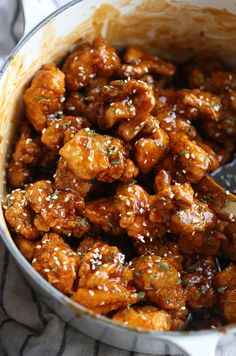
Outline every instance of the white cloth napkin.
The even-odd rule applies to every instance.
[[[0,240],[0,355],[18,356],[72,356],[76,355],[81,356],[146,356],[143,355],[117,349],[94,340],[75,330],[59,318],[44,304],[39,300],[35,292],[29,287],[8,251]],[[0,0],[0,68],[4,59],[19,40],[23,32],[23,18],[19,0]],[[230,337],[223,346],[218,348],[217,356],[231,356],[236,355],[236,337]],[[57,4],[62,5],[69,0],[54,0]],[[168,356],[168,347],[167,352],[166,356]]]

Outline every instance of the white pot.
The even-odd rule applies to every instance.
[[[34,74],[44,63],[52,61],[60,61],[70,49],[72,45],[78,38],[91,39],[101,32],[114,46],[125,46],[131,43],[140,43],[163,57],[179,61],[192,56],[196,53],[207,52],[222,58],[231,65],[235,65],[236,53],[236,7],[234,1],[226,0],[194,0],[190,1],[178,0],[173,1],[161,0],[112,0],[108,1],[100,0],[93,0],[73,1],[53,13],[30,31],[31,27],[54,8],[51,0],[23,0],[26,23],[25,31],[29,32],[15,48],[1,71],[0,90],[0,134],[2,138],[0,149],[0,192],[5,195],[5,168],[7,157],[15,131],[18,119],[21,113],[22,101],[22,92]],[[106,343],[128,350],[153,354],[160,354],[185,352],[193,356],[205,355],[209,356],[215,354],[215,346],[220,338],[236,332],[236,328],[231,325],[217,330],[186,332],[167,332],[143,331],[118,325],[114,322],[101,316],[96,316],[88,310],[72,301],[46,282],[32,267],[24,258],[16,247],[10,235],[1,210],[0,215],[0,235],[31,285],[42,297],[49,306],[63,319],[79,330]]]

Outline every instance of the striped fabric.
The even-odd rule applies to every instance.
[[[40,301],[35,293],[27,284],[11,256],[0,240],[0,355],[20,356],[82,356],[146,356],[140,354],[119,350],[94,340],[73,329],[66,323],[61,320],[53,313]],[[4,58],[18,41],[23,31],[22,20],[22,16],[20,8],[19,0],[0,0],[0,66]],[[231,356],[236,355],[236,342],[235,337],[230,337],[223,345],[219,345],[217,356]],[[54,1],[60,6],[68,1],[63,0]],[[168,347],[166,351],[168,356]]]

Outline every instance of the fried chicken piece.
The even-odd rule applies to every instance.
[[[16,245],[19,249],[23,256],[30,262],[32,262],[34,255],[35,247],[37,243],[36,242],[25,238],[19,235],[17,235],[14,239],[14,241]]]
[[[156,239],[153,241],[145,241],[145,243],[143,243],[137,240],[134,240],[134,245],[137,251],[140,255],[151,255],[153,254],[161,257],[165,259],[168,263],[172,264],[174,268],[178,271],[182,271],[183,256],[180,251],[177,243],[170,241],[168,241],[163,237],[164,238]]]
[[[214,279],[214,284],[216,287],[219,294],[218,298],[220,307],[222,309],[225,319],[229,322],[235,322],[236,320],[236,264],[230,264],[221,272],[217,273]]]
[[[52,63],[43,66],[35,75],[33,79],[30,87],[25,91],[24,96],[25,111],[27,119],[29,120],[34,127],[36,131],[41,132],[47,125],[47,116],[56,112],[62,109],[62,102],[64,98],[65,89],[64,74]]]
[[[206,255],[211,255],[213,256],[218,254],[221,244],[221,243],[225,237],[222,233],[214,229],[212,230],[209,229],[201,232],[195,232],[191,234],[181,234],[179,238],[179,247],[182,252],[188,254],[196,254],[200,253]]]
[[[47,281],[59,290],[64,293],[70,295],[72,293],[78,267],[79,257],[70,247],[58,234],[54,233],[44,234],[41,242],[35,247],[34,256],[32,263],[32,265],[36,271],[40,273]]]
[[[217,157],[211,149],[202,144],[193,140],[190,140],[186,134],[178,135],[170,135],[170,146],[173,152],[178,156],[178,160],[186,173],[187,177],[192,183],[196,183],[201,180],[206,173],[216,170],[219,166],[217,159]]]
[[[140,46],[136,45],[132,45],[127,48],[124,57],[125,64],[122,64],[119,73],[122,77],[140,78],[143,75],[148,73],[162,75],[162,76],[171,77],[175,74],[176,69],[174,65],[166,61],[160,59],[156,56],[150,55],[145,49]]]
[[[109,129],[119,123],[118,135],[127,142],[133,139],[140,131],[144,126],[147,119],[155,104],[155,100],[152,88],[147,84],[139,80],[134,80],[118,80],[110,82],[110,84],[103,87],[101,94],[99,111],[98,116],[98,125],[103,129]]]
[[[90,226],[86,219],[78,214],[78,209],[83,209],[84,205],[83,200],[79,194],[75,195],[71,192],[64,190],[57,190],[50,181],[41,180],[34,183],[27,187],[26,192],[26,199],[37,215],[34,219],[34,223],[39,231],[47,232],[51,229],[56,232],[70,236],[79,237],[83,236],[89,230]]]
[[[78,289],[72,297],[72,299],[89,308],[97,313],[106,314],[113,310],[126,307],[130,304],[134,304],[140,299],[135,289],[131,284],[133,277],[132,271],[123,265],[125,256],[114,246],[110,246],[101,242],[97,242],[92,248],[84,257],[80,266],[78,275],[79,279]]]
[[[65,102],[65,109],[68,114],[73,116],[80,115],[87,118],[89,122],[95,125],[97,121],[97,114],[100,104],[100,97],[103,87],[109,83],[109,77],[103,77],[98,75],[97,77],[92,80],[83,90],[83,92],[73,92],[69,94]]]
[[[95,238],[91,236],[84,236],[80,241],[80,243],[76,250],[77,254],[79,255],[81,259],[85,256],[85,254],[89,252],[96,242],[97,243],[99,240],[99,238]]]
[[[166,230],[162,224],[156,224],[150,221],[149,217],[150,209],[150,197],[148,193],[140,186],[136,184],[133,183],[129,184],[120,185],[117,190],[115,198],[116,200],[116,205],[119,215],[119,223],[121,227],[127,231],[128,235],[143,242],[147,239],[147,240],[151,240],[162,236]]]
[[[63,118],[55,120],[51,119],[48,120],[49,125],[42,132],[41,140],[43,144],[47,146],[47,148],[53,151],[57,151],[67,142],[74,137],[79,130],[83,128],[90,127],[90,124],[87,119],[81,117],[67,116]]]
[[[143,256],[136,258],[132,261],[132,267],[134,270],[134,282],[139,290],[144,290],[147,298],[148,299],[160,307],[164,309],[173,309],[177,310],[185,306],[185,293],[181,285],[180,273],[174,268],[172,264],[167,261],[167,260],[155,255],[151,255],[147,256]]]
[[[224,110],[221,116],[221,118],[218,122],[206,121],[206,124],[202,125],[201,127],[204,134],[218,143],[224,144],[227,140],[234,138],[236,133],[236,113],[229,110]]]
[[[136,141],[134,147],[134,153],[135,159],[140,170],[144,174],[149,173],[156,165],[164,155],[168,146],[169,138],[165,131],[162,130],[159,126],[159,122],[153,118],[150,118],[144,128],[140,133],[148,137],[143,137]]]
[[[171,109],[167,109],[162,109],[158,111],[156,118],[159,122],[160,126],[168,135],[173,141],[177,135],[182,135],[186,134],[191,140],[194,139],[198,138],[196,130],[189,120],[188,120],[183,116],[177,113]]]
[[[222,108],[221,102],[219,97],[208,92],[202,91],[198,89],[189,90],[185,89],[177,91],[177,99],[178,97],[177,106],[177,110],[187,118],[190,119],[200,118],[202,117],[211,120],[216,121],[220,120]]]
[[[82,44],[79,48],[74,51],[67,57],[62,69],[65,74],[66,88],[70,91],[75,91],[87,85],[94,80],[94,79],[98,74],[102,76],[111,76],[116,72],[120,65],[120,61],[118,56],[114,48],[109,45],[107,41],[100,36],[91,43]]]
[[[171,110],[172,107],[176,104],[177,98],[177,91],[171,88],[161,88],[161,89],[154,87],[155,105],[151,113],[153,116],[157,116],[160,109],[167,110]]]
[[[181,329],[184,325],[189,313],[188,309],[184,306],[183,306],[179,309],[170,309],[169,308],[168,313],[171,317],[171,330],[175,331],[176,330],[181,330]]]
[[[215,214],[211,211],[207,205],[201,202],[196,200],[190,207],[182,210],[177,211],[176,214],[172,215],[171,219],[170,228],[172,232],[177,234],[186,233],[192,234],[192,233],[200,231],[204,231],[211,226],[212,226],[215,221]]]
[[[73,173],[69,168],[67,163],[65,159],[61,158],[58,163],[55,175],[54,174],[55,183],[55,187],[59,190],[66,190],[74,192],[75,194],[79,194],[80,196],[84,198],[85,197],[92,191],[96,188],[96,183],[90,180],[82,180],[76,177]]]
[[[119,212],[117,208],[115,199],[113,197],[109,198],[104,198],[93,200],[87,203],[86,202],[84,214],[87,219],[92,223],[99,226],[103,231],[112,235],[113,236],[120,236],[124,233],[123,229],[119,226]]]
[[[178,183],[172,184],[170,174],[164,170],[161,170],[155,178],[155,185],[154,189],[157,194],[152,197],[151,209],[149,217],[152,222],[159,223],[166,223],[171,232],[177,234],[184,233],[191,233],[199,231],[203,231],[214,223],[215,219],[215,214],[209,209],[208,205],[194,198],[194,191],[189,183],[182,184]]]
[[[111,318],[119,323],[134,327],[139,327],[147,329],[155,330],[160,331],[166,331],[170,330],[171,324],[171,316],[165,311],[157,308],[153,306],[146,305],[141,307],[131,307],[126,309],[120,310]]]
[[[82,129],[69,141],[61,148],[60,155],[67,161],[67,165],[76,176],[80,179],[88,180],[96,178],[100,181],[111,182],[120,178],[126,169],[126,161],[128,156],[128,152],[125,147],[122,141],[116,138],[110,136],[98,134],[91,130],[87,129]],[[135,176],[139,171],[133,170]]]
[[[236,88],[236,74],[232,72],[218,71],[214,71],[204,83],[203,86],[204,86],[204,90],[209,91],[213,93],[220,94],[233,90]]]
[[[183,274],[182,281],[187,293],[187,303],[190,307],[194,309],[199,308],[211,308],[215,305],[216,301],[216,295],[214,290],[212,286],[212,281],[216,272],[216,268],[215,263],[212,257],[205,257],[205,258],[197,256],[197,259],[194,255],[194,257],[190,257],[184,269],[186,273]]]
[[[31,169],[39,162],[41,155],[41,149],[39,144],[39,140],[36,138],[32,138],[32,130],[27,122],[23,122],[20,127],[20,134],[18,139],[16,142],[13,154],[10,162],[7,169],[7,175],[8,181],[12,186],[16,187],[20,187],[31,180]]]
[[[191,88],[198,88],[202,90],[204,90],[205,86],[205,84],[209,79],[214,72],[224,71],[224,66],[221,60],[217,58],[212,58],[208,57],[210,58],[195,58],[193,62],[187,66],[184,67],[187,73],[187,79],[189,84]]]
[[[13,191],[7,196],[3,206],[5,210],[5,217],[7,222],[12,230],[16,233],[21,235],[27,239],[34,239],[38,237],[39,233],[33,223],[35,214],[28,203],[26,199],[24,190],[16,189],[18,190]]]

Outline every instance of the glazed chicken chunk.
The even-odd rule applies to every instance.
[[[28,122],[23,122],[20,128],[20,135],[16,143],[14,151],[12,155],[12,158],[8,166],[7,173],[9,183],[14,187],[20,187],[26,183],[32,180],[32,168],[37,165],[41,157],[41,149],[38,138],[32,138],[32,131],[31,127],[26,123]]]
[[[199,118],[203,117],[217,122],[220,118],[222,108],[220,98],[207,92],[201,91],[197,89],[192,90],[182,90],[178,91],[178,101],[177,105],[179,110],[181,114],[183,113],[185,117],[190,119]]]
[[[157,74],[169,77],[173,76],[175,72],[175,66],[172,64],[162,60],[157,57],[151,56],[143,47],[136,45],[128,47],[124,55],[125,64],[122,65],[119,72],[121,76],[127,77],[138,78],[147,73]]]
[[[24,257],[31,263],[34,257],[34,253],[37,242],[25,238],[19,235],[17,235],[14,240],[15,243]]]
[[[125,184],[118,187],[116,194],[116,204],[119,215],[119,223],[121,227],[127,231],[128,235],[143,242],[157,238],[163,235],[165,231],[165,227],[161,224],[156,224],[150,221],[149,217],[151,197],[142,187],[136,184],[130,183],[132,184]]]
[[[57,151],[68,141],[73,138],[73,137],[79,130],[83,128],[90,127],[89,121],[81,117],[68,116],[61,119],[48,119],[48,127],[43,130],[42,133],[41,140],[45,146],[49,149],[53,151]]]
[[[96,132],[88,129],[82,129],[69,141],[60,149],[60,154],[67,162],[68,166],[75,175],[80,179],[89,180],[95,178],[101,181],[107,182],[111,182],[120,178],[121,178],[126,169],[126,164],[131,164],[127,159],[128,153],[122,141],[116,138],[110,136],[97,134]],[[134,168],[133,173],[135,177],[138,173],[138,170]]]
[[[70,247],[58,234],[52,233],[44,234],[44,235],[40,243],[35,246],[34,254],[34,258],[32,262],[33,267],[47,280],[54,286],[62,292],[69,295],[72,293],[78,267],[79,258],[77,255]]]
[[[34,225],[34,216],[35,216],[34,212],[31,208],[30,205],[26,199],[24,190],[17,189],[17,190],[11,192],[7,197],[4,203],[5,212],[5,216],[6,220],[9,225],[10,229],[16,233],[21,235],[27,239],[35,239],[39,234],[39,232]]]
[[[150,172],[156,165],[161,159],[164,155],[168,146],[169,142],[169,137],[166,132],[162,130],[159,126],[159,122],[154,118],[150,117],[147,122],[142,132],[144,136],[136,141],[134,147],[134,151],[135,159],[139,168],[142,173],[146,174]]]
[[[109,129],[119,123],[118,134],[125,142],[128,142],[136,136],[144,126],[147,119],[155,104],[155,99],[151,86],[140,80],[134,80],[119,80],[113,81],[108,85],[104,86],[101,95],[101,100],[99,110],[98,123],[101,129]]]
[[[185,304],[186,296],[181,284],[180,273],[168,262],[164,259],[159,256],[153,255],[147,256],[142,256],[133,260],[132,263],[132,267],[134,270],[134,281],[138,289],[144,291],[146,298],[157,305],[157,306],[166,310],[177,310],[181,309],[186,310]]]
[[[204,231],[206,228],[211,226],[215,221],[215,214],[209,209],[208,205],[194,198],[194,192],[190,184],[188,183],[181,184],[176,182],[172,184],[171,174],[162,169],[158,174],[155,179],[154,187],[157,194],[152,197],[152,208],[149,217],[152,222],[161,223],[166,223],[170,231],[176,234],[185,233],[193,234],[198,231]]]
[[[101,37],[99,37],[92,42],[94,43],[86,43],[82,45],[68,56],[63,67],[63,71],[65,74],[66,86],[69,91],[75,91],[87,85],[94,80],[97,74],[106,76],[110,76],[114,74],[120,66],[120,62],[119,58],[116,53],[115,49],[109,45],[107,41]]]
[[[96,312],[102,314],[106,314],[113,310],[136,303],[140,299],[135,289],[132,285],[133,274],[131,270],[124,266],[124,255],[115,247],[110,246],[101,242],[97,242],[92,248],[84,257],[81,263],[78,274],[79,278],[79,283],[78,288],[72,298],[74,300]]]
[[[64,98],[65,88],[64,74],[52,63],[45,65],[38,71],[33,79],[30,87],[25,91],[24,96],[24,100],[26,117],[33,126],[37,132],[41,132],[47,125],[47,119],[49,115],[61,110]]]
[[[85,197],[92,191],[95,189],[96,185],[94,181],[88,180],[83,180],[76,177],[73,173],[68,166],[67,162],[62,158],[61,158],[58,163],[55,175],[54,174],[55,183],[55,187],[59,190],[63,190],[70,191],[74,193],[74,195],[77,194],[84,198]]]
[[[204,258],[198,257],[191,258],[187,261],[185,269],[186,273],[183,274],[182,281],[187,293],[187,303],[192,309],[199,308],[209,308],[213,307],[216,302],[216,295],[212,285],[212,281],[216,272],[216,267],[214,261],[212,257]]]
[[[132,307],[118,311],[113,317],[112,319],[116,321],[132,327],[142,327],[146,329],[156,330],[161,331],[166,331],[170,330],[171,324],[171,317],[165,310],[160,310],[153,306],[149,306],[147,305],[142,307]]]
[[[112,235],[113,236],[119,236],[123,234],[124,230],[120,227],[119,220],[119,212],[117,208],[116,202],[114,198],[100,198],[102,199],[97,199],[89,202],[85,205],[85,209],[84,213],[86,218],[92,223],[99,226],[103,231]]]
[[[50,181],[41,180],[27,187],[25,197],[36,214],[34,220],[34,224],[40,232],[47,232],[51,229],[56,232],[70,236],[79,237],[83,236],[89,230],[90,226],[87,220],[79,214],[78,209],[83,209],[84,205],[83,199],[77,194],[77,197],[71,192],[63,190],[57,190]]]
[[[216,287],[219,294],[219,303],[224,315],[225,319],[229,322],[235,322],[236,320],[236,266],[235,264],[231,264],[225,268],[222,272],[218,272],[215,277],[214,280],[214,284]]]

